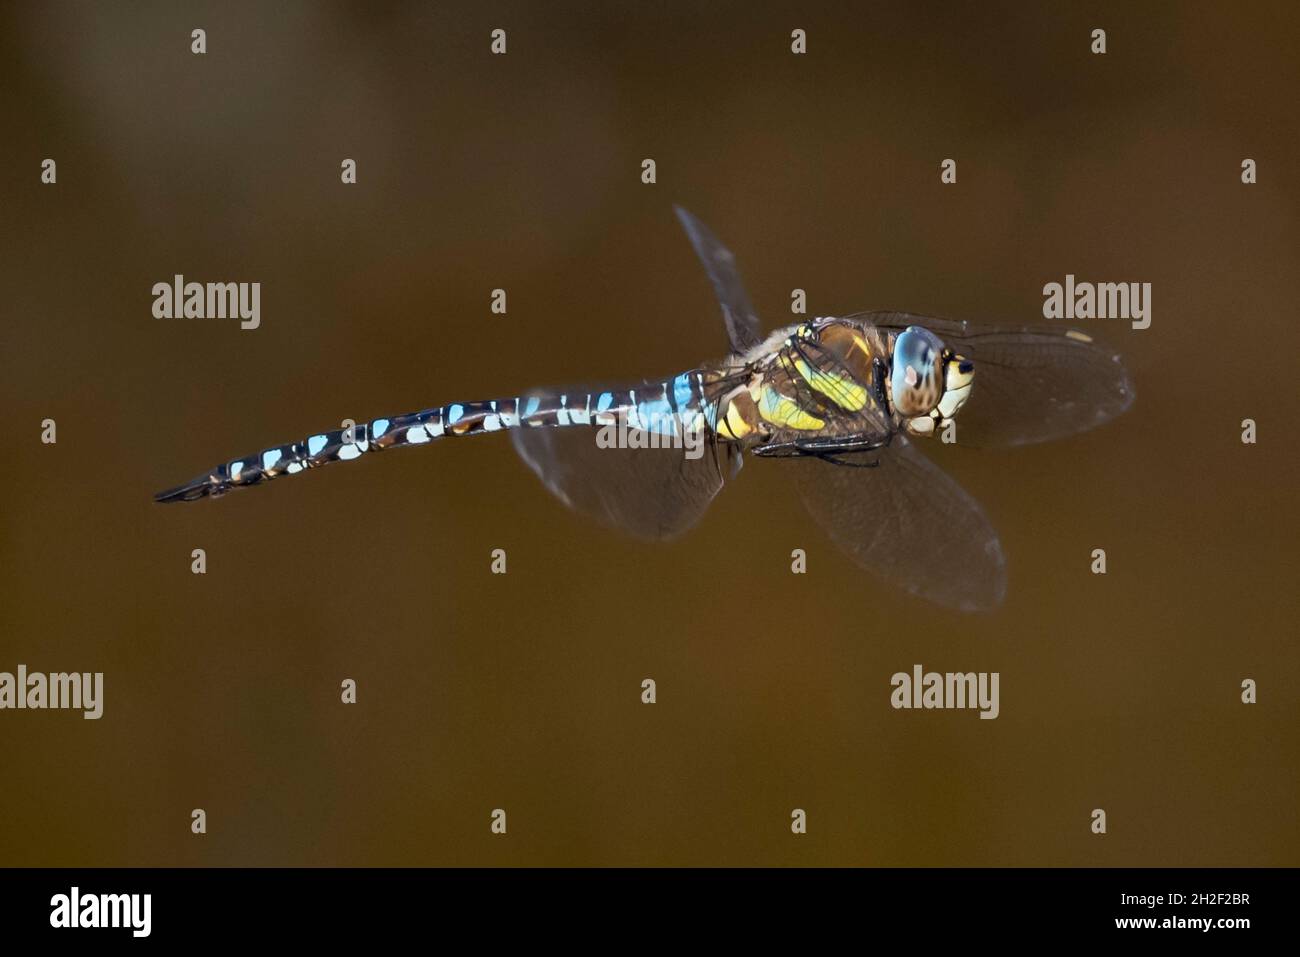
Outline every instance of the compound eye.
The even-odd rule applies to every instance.
[[[906,416],[924,414],[933,409],[941,397],[939,377],[943,345],[938,338],[924,328],[912,326],[899,335],[895,342],[891,380],[892,397],[896,410]]]

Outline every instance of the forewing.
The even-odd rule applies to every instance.
[[[1006,587],[1005,560],[998,537],[979,505],[961,486],[916,449],[903,435],[895,435],[887,448],[860,458],[877,463],[872,467],[853,467],[807,458],[789,462],[805,505],[834,542],[860,565],[888,583],[941,606],[964,611],[991,610],[1002,603]]]
[[[850,317],[894,332],[915,324],[932,330],[951,349],[974,361],[975,378],[970,397],[955,418],[957,444],[974,446],[1015,446],[1052,440],[1090,430],[1124,413],[1135,399],[1134,385],[1119,355],[1080,331],[1056,326],[997,327],[977,325],[909,313],[869,312]]]
[[[734,256],[701,221],[688,211],[679,206],[674,206],[675,211],[708,275],[722,310],[731,348],[737,354],[745,353],[762,342],[760,323],[740,276]]]

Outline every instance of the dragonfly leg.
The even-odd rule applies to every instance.
[[[890,446],[894,432],[883,436],[854,440],[846,440],[842,438],[801,438],[791,441],[760,446],[753,449],[753,454],[764,457],[809,456],[823,458],[834,456],[872,452]]]
[[[878,457],[874,457],[869,461],[850,461],[840,457],[834,453],[825,452],[814,455],[820,460],[834,465],[847,467],[860,468],[873,468],[878,466],[880,462]],[[854,453],[842,453],[845,454],[856,454]]]

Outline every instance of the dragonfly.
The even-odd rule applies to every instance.
[[[765,335],[732,252],[695,216],[674,207],[721,307],[729,348],[726,357],[671,376],[617,387],[539,389],[508,398],[452,403],[318,433],[223,463],[183,485],[155,494],[158,503],[189,502],[388,450],[492,432],[508,432],[521,459],[567,507],[646,541],[669,541],[696,525],[721,489],[735,478],[746,458],[781,460],[807,510],[845,555],[880,580],[938,606],[963,611],[991,611],[1004,601],[1007,584],[1006,559],[998,536],[980,504],[918,447],[936,441],[977,448],[1013,447],[1063,438],[1101,425],[1126,411],[1135,399],[1134,385],[1120,357],[1081,330],[1049,325],[982,325],[898,311],[873,311],[804,320]]]

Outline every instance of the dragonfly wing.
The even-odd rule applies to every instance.
[[[680,206],[674,206],[675,211],[708,275],[722,310],[731,347],[736,354],[745,354],[763,341],[758,317],[750,301],[737,267],[735,257],[700,220]]]
[[[726,448],[697,435],[695,448],[616,448],[597,445],[599,426],[519,428],[511,432],[516,452],[551,492],[572,509],[642,540],[667,541],[687,531],[700,519],[724,483],[740,466],[740,458]]]
[[[1119,356],[1080,331],[1057,326],[1019,327],[982,326],[914,314],[893,312],[869,312],[850,317],[894,332],[915,324],[932,330],[947,346],[975,362],[975,379],[970,398],[955,418],[957,443],[986,447],[1024,445],[1056,439],[1092,429],[1124,413],[1135,399],[1135,388]]]
[[[864,458],[877,463],[872,467],[845,467],[811,458],[790,460],[804,503],[834,542],[859,564],[890,584],[938,605],[964,611],[990,610],[1001,604],[1006,590],[1006,565],[999,539],[979,504],[950,477],[900,435],[894,436],[889,446]]]

